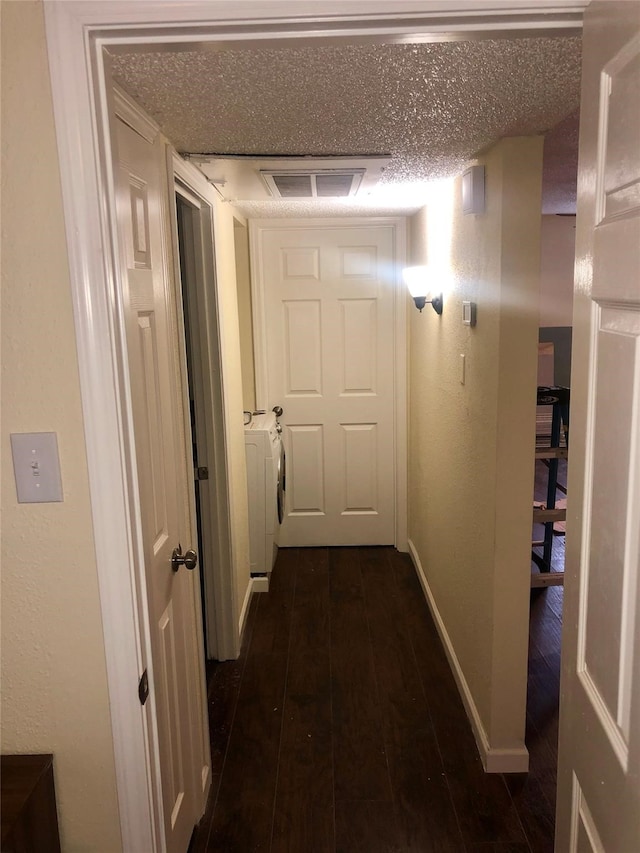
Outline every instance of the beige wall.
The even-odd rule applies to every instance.
[[[237,621],[239,621],[250,583],[250,569],[246,467],[243,420],[243,389],[237,290],[236,285],[236,255],[233,211],[229,204],[218,201],[214,211],[214,224],[217,284],[219,289],[221,350],[223,354],[222,375],[227,421],[226,426],[227,448],[230,482],[231,520],[231,542],[236,584]]]
[[[521,749],[524,737],[535,412],[540,244],[541,138],[514,138],[502,140],[478,161],[486,166],[486,212],[481,215],[461,215],[459,178],[410,221],[411,263],[430,263],[445,288],[444,314],[439,318],[428,305],[422,314],[410,307],[410,418],[409,535],[492,749]],[[473,329],[461,323],[461,300],[477,302],[477,325]],[[460,382],[460,354],[466,359],[466,384]]]
[[[2,488],[2,752],[52,752],[55,757],[55,777],[64,853],[115,853],[121,849],[101,619],[93,541],[77,363],[45,41],[42,4],[30,2],[2,2]],[[52,431],[57,432],[64,493],[62,503],[17,504],[10,451],[10,432]]]
[[[541,240],[540,299],[540,313],[539,326],[544,327],[572,327],[576,220],[575,216],[543,215],[542,219]]]
[[[238,308],[240,328],[240,336],[241,358],[243,389],[243,409],[249,411],[255,411],[256,405],[252,303],[250,268],[249,237],[247,225],[236,220],[234,224]]]

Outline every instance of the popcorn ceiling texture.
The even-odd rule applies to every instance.
[[[578,37],[548,37],[400,45],[378,44],[267,49],[248,47],[234,49],[117,54],[113,58],[114,77],[154,117],[180,152],[261,155],[346,155],[389,154],[393,158],[383,178],[384,183],[430,180],[459,174],[470,159],[503,136],[544,134],[576,110],[579,104],[581,41]]]
[[[578,141],[579,135],[579,110],[576,110],[545,135],[543,167],[543,214],[557,213],[575,214],[577,197]]]

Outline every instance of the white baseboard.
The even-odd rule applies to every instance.
[[[268,592],[269,590],[270,574],[265,576],[257,577],[252,578],[253,586],[253,592],[258,593]]]
[[[240,644],[242,643],[242,639],[250,604],[251,597],[254,591],[254,579],[250,578],[245,595],[240,615],[239,624],[239,632]]]
[[[467,714],[484,768],[487,773],[522,773],[528,771],[529,755],[526,747],[508,749],[491,747],[488,737],[459,661],[427,580],[417,550],[410,538],[408,544],[409,553],[414,564],[430,610],[443,645]]]
[[[269,591],[269,585],[270,575],[263,577],[250,578],[247,588],[244,601],[242,607],[239,622],[239,631],[240,643],[242,640],[243,634],[248,614],[252,593],[261,593]]]
[[[524,773],[528,772],[529,766],[529,753],[525,746],[521,748],[513,748],[509,749],[495,748],[488,747],[486,755],[481,756],[486,773]]]

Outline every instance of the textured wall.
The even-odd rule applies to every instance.
[[[541,244],[540,313],[539,323],[541,327],[568,327],[572,326],[576,221],[575,216],[566,216],[544,215],[542,219]]]
[[[238,309],[240,328],[240,337],[243,395],[243,410],[254,411],[256,406],[252,305],[248,226],[236,220],[234,224]]]
[[[42,10],[40,2],[2,3],[2,470],[2,752],[52,752],[55,757],[55,776],[64,853],[114,853],[121,850],[101,620],[93,542],[75,342]],[[64,492],[63,503],[17,504],[10,452],[10,432],[51,431],[57,432]]]
[[[491,748],[521,748],[524,735],[535,414],[540,236],[541,138],[510,138],[498,143],[479,162],[486,165],[486,213],[463,216],[460,209],[460,179],[446,186],[410,223],[412,263],[430,263],[445,288],[444,314],[439,318],[428,305],[423,313],[410,311],[410,432],[409,535],[419,557],[488,736]],[[477,301],[477,327],[461,325],[461,300]],[[466,356],[466,382],[460,383],[460,354]]]

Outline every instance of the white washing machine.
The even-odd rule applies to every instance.
[[[249,512],[250,569],[253,579],[264,579],[264,584],[254,587],[268,589],[268,580],[277,556],[278,535],[284,512],[285,469],[284,462],[284,451],[275,414],[271,412],[253,416],[251,423],[245,426],[245,442]]]

